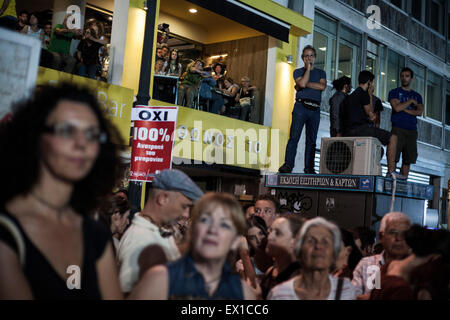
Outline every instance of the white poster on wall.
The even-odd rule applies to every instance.
[[[35,86],[39,64],[41,45],[40,41],[29,36],[2,28],[0,28],[0,118],[0,122],[7,118],[13,104],[25,98],[31,93]]]

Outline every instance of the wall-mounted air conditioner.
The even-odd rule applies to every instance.
[[[378,139],[371,137],[337,137],[335,138],[322,138],[321,145],[320,168],[320,174],[365,175],[381,175],[381,150],[382,146]]]

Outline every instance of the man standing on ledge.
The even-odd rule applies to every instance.
[[[391,118],[392,124],[392,134],[397,135],[398,139],[395,160],[396,165],[402,153],[402,163],[400,175],[406,179],[409,175],[410,165],[416,163],[417,155],[417,140],[418,136],[417,127],[417,116],[421,116],[424,109],[422,102],[422,96],[418,93],[410,88],[414,75],[411,69],[406,67],[402,69],[400,74],[401,82],[401,87],[394,89],[389,92],[389,101],[392,107],[392,114]]]
[[[317,133],[319,128],[320,116],[321,93],[326,89],[326,73],[322,70],[314,68],[314,64],[316,56],[316,50],[312,46],[308,45],[303,48],[302,57],[305,67],[294,70],[293,74],[296,86],[296,98],[292,114],[292,121],[290,129],[290,137],[286,147],[285,162],[279,169],[279,173],[290,173],[294,167],[298,143],[304,126],[306,123],[306,144],[305,149],[304,172],[308,174],[315,174],[314,167],[314,163]]]

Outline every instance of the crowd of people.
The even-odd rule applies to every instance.
[[[449,300],[450,296],[450,232],[445,230],[432,230],[413,224],[405,213],[391,212],[382,217],[376,240],[374,231],[364,227],[347,230],[321,217],[307,218],[295,213],[282,213],[278,199],[270,195],[260,195],[255,203],[244,208],[234,196],[226,193],[204,192],[182,171],[174,169],[163,170],[155,176],[143,209],[131,217],[126,190],[120,189],[113,193],[119,173],[118,145],[111,141],[121,141],[118,132],[105,119],[95,96],[86,89],[65,83],[54,86],[46,85],[37,88],[32,97],[15,106],[12,118],[0,125],[1,167],[6,168],[0,194],[0,299],[242,299],[335,300],[368,299],[376,300],[415,299]]]
[[[390,91],[387,99],[392,108],[392,128],[391,132],[380,128],[381,113],[384,109],[381,100],[374,95],[375,81],[375,75],[367,70],[361,71],[358,76],[358,87],[352,92],[352,81],[347,75],[333,81],[334,95],[329,99],[330,111],[330,137],[373,137],[378,139],[382,145],[387,146],[386,154],[388,168],[387,177],[399,179],[407,179],[411,165],[417,161],[417,117],[422,115],[424,108],[421,95],[410,87],[415,74],[412,69],[405,67],[400,72],[401,86]],[[320,120],[321,93],[326,89],[326,75],[324,71],[314,67],[316,55],[316,49],[308,45],[302,50],[303,67],[295,70],[293,76],[295,81],[296,97],[292,118],[289,141],[286,147],[285,162],[279,169],[279,173],[291,173],[294,167],[298,143],[304,126],[306,126],[306,134],[304,168],[304,172],[308,174],[315,174],[314,163],[317,136]],[[400,173],[396,170],[401,154],[402,162]]]
[[[8,15],[0,17],[0,26],[5,27],[36,39],[41,42],[41,49],[40,66],[95,79],[106,81],[109,56],[108,51],[108,47],[109,39],[105,36],[104,25],[101,21],[94,19],[89,19],[85,24],[83,29],[72,29],[68,23],[72,15],[67,13],[62,22],[55,24],[52,28],[52,21],[48,21],[41,18],[42,14],[35,12],[20,11],[17,18]],[[71,45],[73,40],[80,40],[74,54],[71,53]]]
[[[207,67],[204,61],[200,58],[190,62],[183,68],[178,50],[170,48],[167,44],[170,32],[169,25],[164,23],[159,25],[158,30],[158,42],[155,57],[155,61],[154,74],[158,76],[167,76],[179,78],[177,101],[168,101],[173,95],[173,84],[169,85],[160,82],[157,78],[154,82],[153,98],[169,102],[173,102],[181,106],[199,109],[203,106],[203,110],[215,113],[246,121],[254,121],[254,101],[257,88],[250,84],[250,78],[244,75],[240,80],[240,85],[234,82],[232,78],[226,76],[227,71],[224,63],[217,62]]]

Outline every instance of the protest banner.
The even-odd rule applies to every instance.
[[[138,181],[147,182],[151,181],[156,173],[165,169],[170,169],[172,164],[172,155],[178,108],[174,106],[172,107],[162,107],[136,106],[132,111],[132,121],[134,121],[131,162],[130,181]]]

